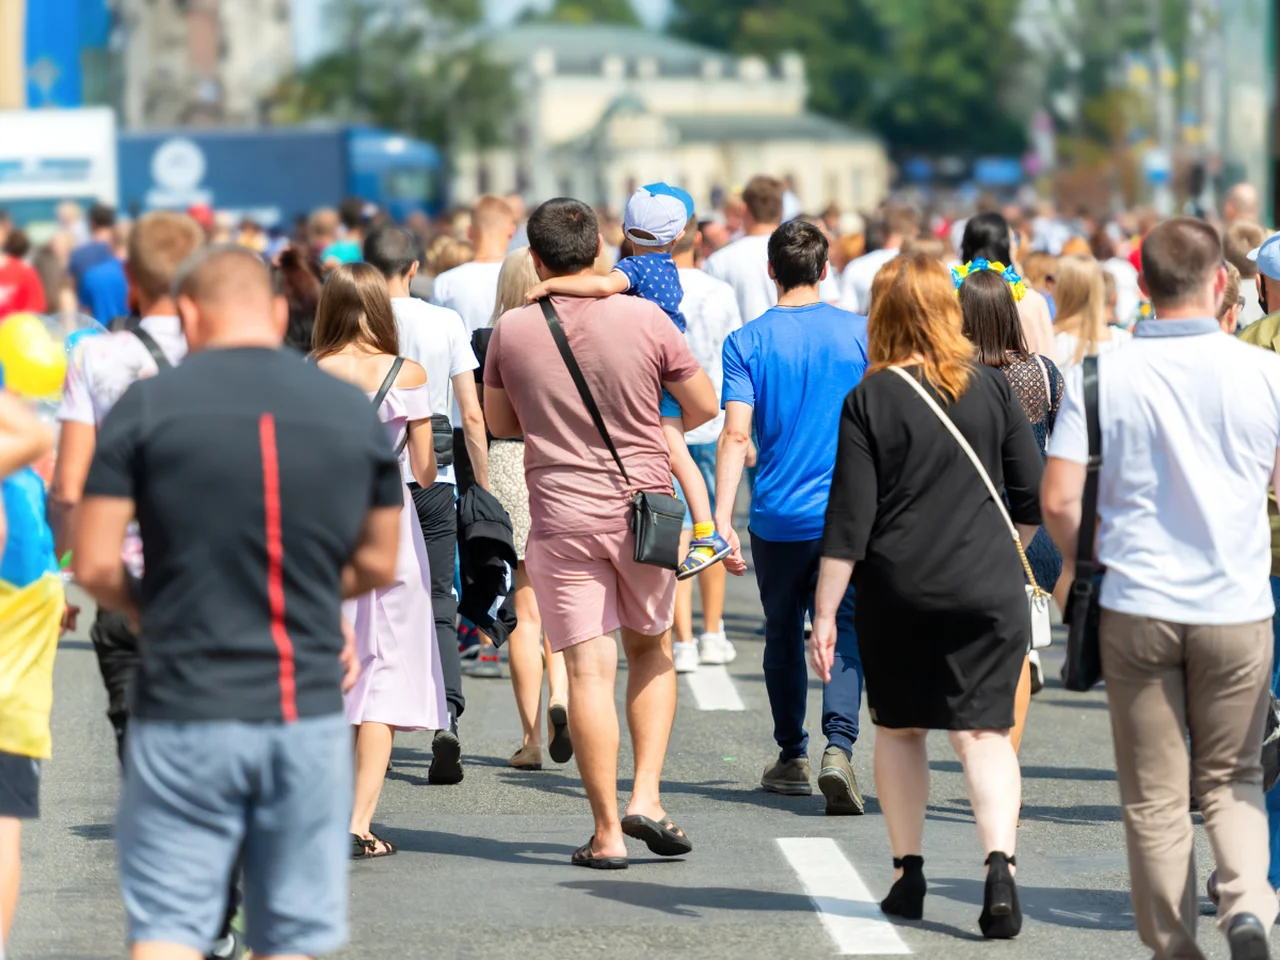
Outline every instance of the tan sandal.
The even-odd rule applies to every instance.
[[[523,771],[542,771],[542,752],[541,747],[534,748],[522,747],[508,761],[510,767]]]

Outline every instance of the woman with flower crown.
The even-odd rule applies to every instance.
[[[968,220],[964,231],[960,254],[961,263],[967,265],[980,260],[1016,269],[1012,255],[1010,225],[1000,213],[993,211],[976,215]],[[1042,294],[1024,285],[1020,296],[1015,293],[1027,348],[1034,354],[1052,356],[1054,352],[1054,331],[1048,303]]]

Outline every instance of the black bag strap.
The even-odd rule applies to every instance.
[[[129,331],[140,341],[147,350],[156,364],[158,371],[162,371],[173,368],[173,366],[153,336],[138,323],[129,326]]]
[[[1094,571],[1094,547],[1096,527],[1100,470],[1102,463],[1101,438],[1099,415],[1099,380],[1097,355],[1083,358],[1083,395],[1088,441],[1088,460],[1086,481],[1083,495],[1081,519],[1078,535],[1076,559],[1075,582],[1083,584],[1091,583]]]
[[[565,364],[596,427],[619,469],[627,488],[632,485],[624,465],[608,432],[601,414],[572,352],[556,311],[549,298],[544,298],[539,301],[545,318]]]
[[[402,357],[396,357],[385,378],[375,396],[372,402],[375,408],[378,409],[389,391],[392,387],[403,365],[404,361]]]

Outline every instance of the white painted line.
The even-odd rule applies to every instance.
[[[841,955],[898,955],[911,953],[896,929],[880,911],[878,903],[834,840],[827,838],[778,838],[777,843],[811,899],[827,932]]]
[[[719,665],[702,665],[695,672],[684,675],[700,710],[744,711],[745,707],[729,674],[726,667]]]

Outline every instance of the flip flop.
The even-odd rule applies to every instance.
[[[660,856],[669,857],[679,856],[690,853],[693,849],[692,841],[680,832],[678,827],[668,815],[660,823],[642,815],[629,815],[621,819],[621,829],[625,835],[644,842],[651,852]]]
[[[548,753],[553,761],[560,764],[566,763],[573,757],[573,748],[568,725],[566,705],[559,703],[551,703],[548,713],[548,718],[553,730],[553,734],[548,747]]]
[[[572,865],[593,869],[610,870],[626,869],[630,863],[626,857],[598,857],[593,852],[591,848],[594,837],[573,853],[571,859]]]

